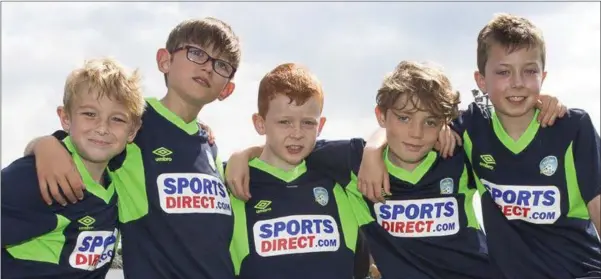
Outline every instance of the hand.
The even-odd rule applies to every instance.
[[[380,273],[376,265],[375,264],[371,264],[369,270],[369,278],[372,279],[380,279],[382,278]]]
[[[208,140],[209,144],[214,144],[215,142],[215,137],[211,129],[206,123],[199,121],[198,122],[201,129],[205,130],[208,136]]]
[[[549,95],[544,95],[540,94],[536,107],[540,110],[537,120],[543,128],[545,127],[554,125],[556,118],[562,118],[567,112],[567,107],[560,103],[557,98]]]
[[[385,203],[384,194],[390,195],[389,175],[382,156],[382,149],[376,148],[365,147],[358,175],[357,187],[360,192],[371,201],[375,203],[381,202]]]
[[[460,135],[459,135],[447,125],[444,125],[439,133],[438,140],[434,147],[444,159],[452,156],[456,147],[462,145],[462,139]]]
[[[83,199],[83,191],[85,187],[78,171],[69,152],[62,146],[58,140],[50,136],[39,140],[34,149],[39,186],[43,200],[49,205],[52,204],[52,198],[61,205],[65,206],[67,202],[59,190],[59,186],[61,191],[71,203],[75,203],[79,200]]]
[[[225,172],[226,180],[228,186],[233,195],[237,198],[241,200],[246,201],[251,198],[249,187],[249,180],[250,178],[248,161],[249,163],[249,157],[244,150],[233,154],[232,154],[227,163]]]

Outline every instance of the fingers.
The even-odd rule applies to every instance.
[[[556,113],[555,108],[557,107],[558,101],[556,98],[552,98],[545,104],[544,105],[543,109],[540,114],[543,114],[542,119],[540,122],[542,127],[547,127],[551,119],[554,118],[554,114]]]
[[[383,176],[384,191],[386,195],[391,195],[390,186],[389,176],[388,173],[385,173],[384,178]]]
[[[58,184],[55,178],[51,177],[52,178],[47,179],[47,182],[48,188],[53,199],[58,203],[63,206],[64,206],[68,205],[65,199],[60,192]]]
[[[42,197],[44,201],[45,202],[49,205],[51,205],[53,201],[50,196],[49,189],[47,182],[42,176],[38,175],[39,188],[41,192]]]
[[[458,146],[462,146],[463,145],[462,138],[459,134],[454,131],[452,131],[452,134],[455,139]]]
[[[81,177],[75,169],[74,170],[70,172],[67,176],[67,184],[70,185],[77,199],[82,200],[84,196],[84,192],[85,186],[82,181]]]
[[[67,199],[70,203],[75,203],[79,200],[78,199],[73,191],[71,185],[66,181],[68,180],[64,177],[60,177],[60,175],[57,180],[59,186],[64,195]]]
[[[567,112],[567,107],[564,105],[562,105],[560,110],[559,117],[559,118],[563,118]]]
[[[249,186],[249,174],[247,174],[243,179],[243,183],[242,183],[244,194],[244,195],[246,198],[246,200],[250,199],[252,197],[250,193]]]

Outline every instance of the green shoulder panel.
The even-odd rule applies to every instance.
[[[58,264],[60,259],[61,254],[66,241],[64,233],[65,228],[70,224],[70,220],[63,216],[57,214],[57,225],[55,229],[48,233],[16,245],[9,246],[6,248],[8,253],[12,255],[16,259],[50,263],[54,264]]]
[[[113,183],[117,192],[118,198],[118,203],[119,219],[121,223],[125,223],[136,220],[148,214],[148,199],[146,189],[146,185],[144,167],[141,150],[136,144],[128,144],[126,148],[126,157],[121,167],[113,172]]]
[[[357,241],[359,227],[353,211],[352,206],[348,197],[343,188],[338,184],[336,184],[333,190],[334,195],[337,205],[338,211],[346,246],[352,251],[355,252],[356,245]]]
[[[249,254],[249,245],[247,227],[246,213],[245,208],[245,203],[232,195],[230,195],[231,204],[234,217],[234,231],[231,243],[230,244],[230,252],[235,271],[235,275],[239,275],[241,267],[242,262]]]

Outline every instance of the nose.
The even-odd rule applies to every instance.
[[[410,137],[420,139],[423,137],[423,128],[422,124],[417,122],[418,121],[412,121],[409,128],[409,132],[408,133]]]
[[[290,138],[291,137],[295,139],[301,139],[303,136],[300,125],[294,125],[290,134]]]
[[[518,72],[514,72],[511,79],[511,84],[513,88],[519,88],[523,87],[523,79],[522,74]]]
[[[97,127],[96,128],[95,132],[100,135],[107,135],[109,130],[108,129],[108,123],[105,121],[100,121]]]

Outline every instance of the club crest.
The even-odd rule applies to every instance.
[[[327,205],[329,200],[329,196],[328,192],[325,188],[321,187],[315,187],[314,189],[313,187],[313,192],[315,199],[315,201],[319,204],[323,206],[325,206]]]
[[[551,176],[556,172],[558,165],[558,159],[554,156],[546,156],[546,157],[542,159],[539,165],[540,171],[540,173],[545,175],[547,176]]]
[[[440,193],[443,194],[452,194],[454,190],[454,182],[452,178],[448,177],[443,179],[440,181]]]

